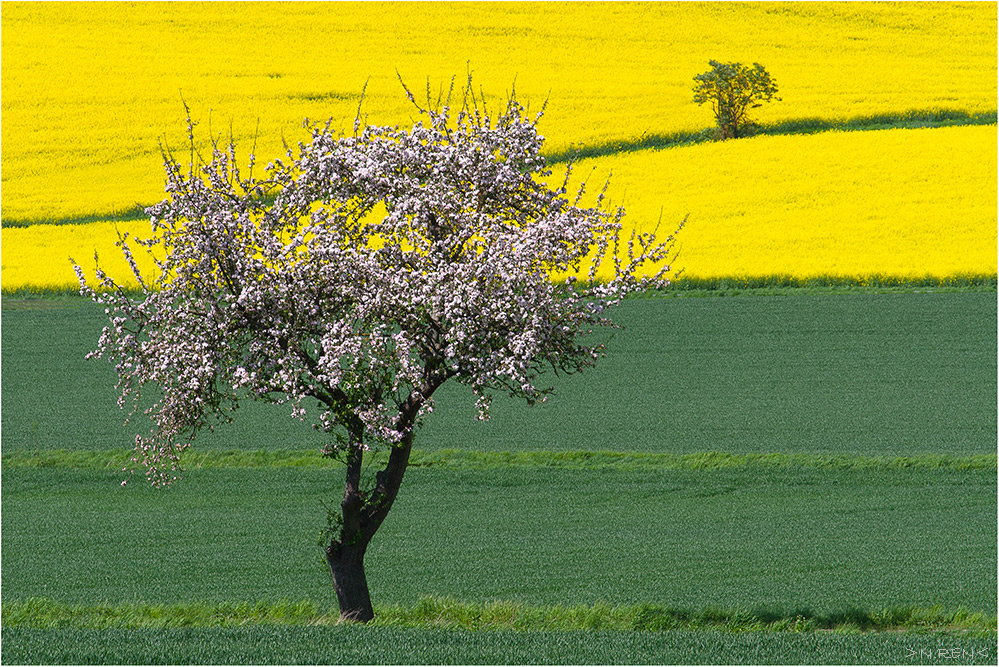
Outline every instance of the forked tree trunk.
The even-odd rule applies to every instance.
[[[343,521],[339,536],[334,537],[326,550],[326,556],[343,620],[366,622],[372,620],[374,616],[364,569],[364,556],[368,545],[389,511],[396,497],[409,460],[413,432],[409,432],[400,445],[392,448],[386,467],[376,475],[375,488],[365,495],[360,488],[360,474],[363,452],[358,446],[348,458],[345,491],[341,507]]]
[[[341,503],[342,523],[339,536],[334,536],[327,548],[326,555],[343,620],[366,622],[372,620],[374,616],[365,574],[363,560],[368,545],[390,510],[397,495],[409,461],[414,433],[413,426],[422,405],[444,381],[454,374],[449,372],[434,373],[428,368],[428,381],[417,391],[413,391],[401,408],[397,429],[405,434],[399,443],[392,447],[385,468],[377,473],[374,488],[364,493],[360,487],[361,470],[364,452],[361,442],[364,426],[356,421],[350,435],[354,444],[348,451],[344,498]]]

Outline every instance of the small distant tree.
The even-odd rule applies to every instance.
[[[775,96],[778,91],[776,83],[762,65],[755,63],[750,67],[737,63],[722,63],[712,60],[708,62],[712,69],[694,77],[694,102],[700,105],[710,103],[722,139],[745,137],[754,125],[748,114],[749,110],[760,107],[762,103],[781,99]]]
[[[626,244],[620,238],[623,209],[604,210],[602,191],[594,207],[581,207],[582,186],[572,202],[565,196],[569,175],[559,188],[543,182],[551,173],[540,153],[543,138],[514,97],[495,118],[482,109],[469,84],[456,117],[448,100],[441,109],[417,107],[422,119],[409,130],[354,124],[353,136],[337,136],[330,128],[308,124],[312,140],[270,164],[263,179],[238,166],[235,145],[215,145],[210,160],[198,159],[188,111],[191,168],[184,170],[170,152],[164,151],[168,199],[150,208],[153,238],[141,241],[158,259],[158,275],[141,276],[125,238],[121,244],[142,293],[128,292],[99,269],[94,290],[74,262],[83,292],[109,307],[110,319],[93,354],[116,362],[121,405],[137,409],[145,386],[157,389],[143,404],[155,427],[148,436],[137,436],[135,461],[154,486],[165,486],[179,479],[181,456],[200,430],[230,420],[240,401],[251,399],[289,405],[292,416],[303,420],[310,407],[313,424],[329,441],[322,453],[345,463],[344,493],[324,535],[325,554],[343,619],[366,621],[374,617],[363,564],[366,548],[394,503],[407,467],[416,430],[433,406],[434,392],[449,379],[468,386],[477,398],[480,419],[486,419],[493,392],[543,402],[553,389],[537,384],[542,371],[575,373],[593,365],[605,350],[590,334],[598,327],[613,325],[606,312],[629,292],[667,285],[672,238],[633,232]],[[361,464],[378,449],[389,451],[384,467],[369,481]],[[553,282],[552,273],[585,270],[588,279]],[[597,281],[600,266],[610,266],[610,278]]]

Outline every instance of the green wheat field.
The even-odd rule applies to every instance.
[[[139,421],[123,427],[109,363],[83,360],[103,326],[101,309],[79,298],[5,298],[2,312],[3,662],[220,663],[872,663],[939,664],[944,654],[979,665],[996,657],[996,300],[994,288],[965,289],[773,289],[719,297],[717,290],[624,301],[606,359],[589,373],[557,379],[554,399],[534,408],[498,399],[491,423],[475,422],[473,402],[462,387],[450,387],[420,434],[401,495],[366,558],[377,627],[355,628],[337,624],[336,601],[316,543],[327,505],[338,501],[342,470],[318,454],[318,436],[279,407],[250,405],[189,453],[184,482],[161,492],[123,471]]]

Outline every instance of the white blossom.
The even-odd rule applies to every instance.
[[[589,336],[599,327],[613,325],[604,313],[631,292],[667,285],[672,239],[634,232],[621,244],[622,209],[587,208],[544,183],[551,174],[540,152],[543,139],[515,98],[494,118],[478,107],[420,111],[421,118],[410,130],[357,124],[352,135],[339,136],[326,127],[309,125],[311,140],[270,165],[264,179],[244,178],[237,164],[235,145],[215,146],[209,161],[185,171],[171,154],[164,153],[168,198],[149,209],[153,235],[138,242],[157,257],[158,275],[140,276],[127,237],[119,243],[143,291],[130,295],[100,270],[93,288],[76,265],[82,291],[108,307],[109,319],[94,354],[116,362],[122,406],[146,406],[155,431],[136,440],[136,459],[154,485],[177,480],[180,456],[200,430],[228,417],[242,399],[290,403],[292,417],[304,418],[309,406],[322,406],[309,416],[316,428],[330,436],[329,454],[346,446],[397,445],[433,410],[432,394],[450,378],[471,388],[481,419],[487,419],[493,394],[500,391],[533,402],[545,400],[552,389],[536,382],[546,369],[573,374],[595,364],[604,349]],[[598,283],[596,270],[608,260],[614,267],[614,278]],[[550,276],[574,270],[584,278],[555,283]],[[157,387],[156,398],[141,400],[147,385]]]

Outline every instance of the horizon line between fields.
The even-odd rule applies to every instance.
[[[413,449],[408,467],[451,470],[520,469],[537,468],[583,470],[695,470],[706,471],[741,469],[910,470],[997,470],[997,454],[979,454],[959,456],[944,454],[924,454],[908,456],[875,456],[840,454],[695,452],[686,454],[600,451],[507,451],[491,452],[451,449],[428,451]],[[321,456],[317,450],[258,450],[213,450],[186,453],[181,463],[185,470],[210,469],[338,468],[342,463]],[[129,467],[133,451],[124,449],[81,451],[63,450],[23,450],[2,454],[2,466],[13,468],[110,469],[121,470]],[[376,465],[383,464],[388,454],[379,451],[369,461]]]
[[[810,291],[833,290],[900,290],[995,291],[999,283],[996,273],[972,273],[959,272],[944,276],[905,276],[894,274],[868,274],[855,276],[815,275],[799,277],[781,273],[766,275],[710,277],[703,278],[682,276],[672,281],[667,289],[628,295],[628,299],[636,299],[708,294],[726,295],[730,292],[743,293],[747,291],[765,293],[769,290],[806,290]],[[27,285],[14,288],[0,287],[0,295],[13,301],[55,298],[83,298],[77,285],[53,286],[33,286]],[[137,297],[143,293],[139,289],[126,287],[123,291]]]
[[[832,120],[815,117],[802,117],[761,125],[754,136],[770,136],[812,134],[830,131],[872,131],[888,129],[926,129],[939,127],[972,126],[996,124],[999,119],[999,111],[971,112],[946,108],[912,109],[904,112],[872,114]],[[715,128],[706,128],[701,130],[660,133],[644,133],[637,139],[607,142],[542,154],[549,165],[563,164],[567,162],[650,149],[658,150],[713,142]],[[137,204],[131,208],[113,212],[31,220],[16,218],[0,218],[0,228],[15,227],[26,227],[44,224],[62,225],[85,224],[96,222],[126,222],[146,219],[145,206]]]

